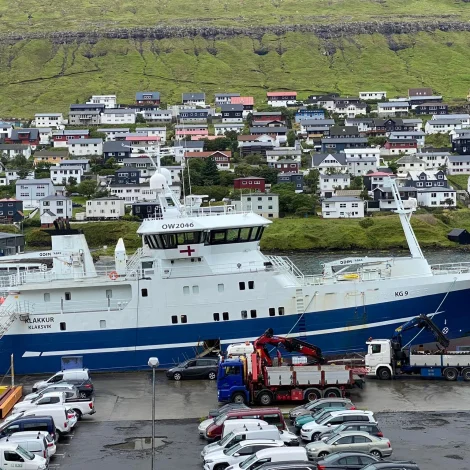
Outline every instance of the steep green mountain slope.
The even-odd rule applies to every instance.
[[[431,86],[448,101],[464,99],[469,88],[470,36],[470,3],[462,0],[236,0],[212,0],[192,2],[181,0],[145,1],[140,0],[112,1],[64,0],[58,4],[37,0],[21,0],[15,4],[0,0],[0,117],[31,117],[36,111],[66,111],[70,102],[82,101],[93,93],[118,93],[120,103],[132,102],[135,90],[160,89],[164,102],[177,102],[182,91],[205,91],[209,93],[225,90],[235,90],[255,96],[259,103],[264,97],[266,90],[295,89],[304,97],[311,93],[333,91],[353,95],[364,89],[385,89],[392,96],[404,93],[409,86]]]

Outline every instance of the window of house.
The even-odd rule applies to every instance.
[[[239,282],[239,290],[245,290],[245,282]]]
[[[141,288],[141,293],[142,297],[147,297],[148,295],[148,290],[147,288],[143,288],[142,290]]]
[[[214,321],[218,321],[220,320],[220,316],[219,313],[213,313],[213,317]]]
[[[250,310],[250,314],[251,318],[256,318],[257,316],[257,311],[255,310]]]

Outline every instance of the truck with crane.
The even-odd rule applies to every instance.
[[[325,365],[325,361],[320,348],[297,338],[287,338],[274,335],[272,329],[268,329],[265,333],[252,344],[247,342],[247,352],[243,353],[243,348],[237,347],[240,352],[239,356],[223,357],[219,363],[217,383],[219,402],[254,403],[267,406],[274,402],[287,401],[311,401],[323,397],[343,397],[346,390],[362,385],[362,380],[357,374],[366,370],[355,369],[344,365]],[[268,350],[269,345],[277,348],[282,347],[288,352],[305,356],[310,360],[310,364],[273,366],[273,361]],[[235,349],[229,346],[228,351]]]
[[[430,316],[421,314],[408,321],[396,329],[392,339],[369,339],[366,343],[368,347],[368,351],[365,357],[367,376],[373,376],[383,380],[388,380],[398,377],[404,377],[411,375],[419,375],[423,377],[442,377],[449,381],[455,381],[460,377],[465,381],[470,381],[470,352],[447,351],[450,342],[443,332],[439,329]],[[402,333],[416,328],[431,332],[437,342],[435,351],[425,351],[409,345],[402,346]]]

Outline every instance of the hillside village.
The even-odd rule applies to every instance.
[[[385,91],[360,91],[358,97],[340,97],[335,94],[314,96],[300,102],[295,91],[267,92],[265,103],[255,103],[254,98],[230,92],[206,96],[204,92],[183,93],[181,103],[161,108],[160,92],[136,92],[134,104],[119,105],[117,95],[95,95],[83,104],[71,104],[68,115],[40,110],[31,122],[5,121],[0,123],[0,192],[0,220],[4,223],[21,222],[25,217],[39,216],[42,227],[58,226],[71,220],[140,219],[157,216],[159,208],[149,184],[157,154],[171,181],[171,190],[197,210],[219,211],[222,204],[231,204],[238,210],[250,210],[272,219],[288,215],[319,215],[324,218],[362,218],[377,212],[389,212],[396,208],[387,178],[394,177],[407,207],[452,208],[466,197],[463,175],[470,175],[470,114],[453,114],[443,99],[429,88],[414,88],[404,97],[388,99]]]

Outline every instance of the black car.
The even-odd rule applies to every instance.
[[[78,390],[80,399],[81,398],[89,398],[93,395],[94,391],[94,387],[92,382],[91,379],[81,380],[83,379],[78,379],[76,380],[72,378],[68,378],[64,383],[75,385]],[[57,383],[61,383],[63,382],[57,382]]]
[[[321,440],[326,437],[328,438],[335,434],[342,432],[353,431],[359,431],[366,432],[377,437],[384,437],[382,432],[379,427],[377,423],[353,422],[346,422],[320,434],[317,440]]]
[[[371,454],[359,452],[339,452],[331,454],[316,462],[318,470],[352,470],[361,469],[367,465],[379,462],[380,459],[371,455]]]
[[[369,465],[360,470],[420,470],[418,465],[414,462],[410,461],[381,461]]]
[[[206,379],[215,380],[217,376],[218,366],[218,358],[198,358],[188,360],[170,369],[166,373],[167,377],[178,381],[182,379]]]
[[[243,404],[232,403],[228,403],[217,409],[210,410],[208,414],[208,418],[214,417],[214,418],[220,415],[230,411],[242,408],[248,409],[249,408],[247,405]]]

